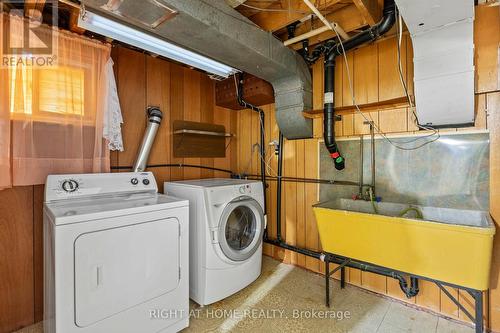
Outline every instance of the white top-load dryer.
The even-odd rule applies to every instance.
[[[156,182],[151,172],[135,173],[87,174],[49,176],[46,183],[44,213],[44,333],[99,333],[176,332],[188,326],[189,321],[188,270],[188,201],[157,193]]]
[[[261,274],[262,248],[262,239],[265,226],[265,220],[263,212],[264,200],[262,183],[257,181],[233,179],[204,179],[173,182],[168,182],[164,184],[166,194],[188,199],[190,204],[190,298],[202,306],[218,301],[235,293],[252,283]]]

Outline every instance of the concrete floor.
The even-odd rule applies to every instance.
[[[323,277],[314,273],[264,257],[262,274],[256,282],[242,291],[224,300],[202,308],[192,303],[190,327],[182,332],[319,332],[368,332],[412,332],[425,333],[429,332],[450,333],[474,332],[473,328],[459,323],[441,318],[433,314],[415,309],[396,301],[381,297],[352,286],[341,289],[337,280],[331,283],[332,290],[331,309],[324,306],[324,282]],[[42,325],[38,324],[16,333],[42,333]]]

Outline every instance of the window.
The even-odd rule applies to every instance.
[[[66,67],[62,68],[39,70],[37,74],[38,78],[39,108],[40,112],[52,112],[62,114],[83,116],[84,108],[84,74],[83,70]]]
[[[48,174],[103,172],[109,172],[109,153],[107,142],[103,137],[104,120],[108,105],[108,97],[118,99],[115,91],[110,92],[108,88],[114,79],[110,57],[110,45],[52,27],[42,25],[37,30],[37,37],[42,40],[57,40],[52,46],[53,55],[57,61],[50,65],[36,65],[31,62],[15,61],[11,66],[0,67],[0,189],[15,186],[24,186],[45,183]],[[10,31],[23,31],[28,21],[24,18],[0,13],[0,22],[1,28],[9,26]],[[9,34],[13,42],[19,42],[16,38],[22,39],[24,34]],[[31,56],[30,50],[18,54],[18,60]],[[4,50],[0,46],[0,57]]]
[[[20,95],[18,92],[16,98],[10,98],[10,111],[13,117],[30,115],[34,119],[44,119],[53,118],[58,116],[72,116],[80,118],[84,116],[84,107],[85,73],[83,69],[67,67],[59,67],[36,69],[23,67],[10,71],[9,76],[10,88],[11,96],[13,91],[22,92]]]

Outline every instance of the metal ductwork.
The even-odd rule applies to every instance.
[[[238,12],[226,4],[225,0],[147,0],[143,1],[131,0],[83,0],[86,8],[115,20],[151,34],[265,80],[274,85],[276,118],[280,130],[287,139],[312,138],[312,120],[303,117],[302,112],[312,109],[312,82],[308,66],[299,54],[285,46],[269,32],[264,31]],[[177,15],[171,15],[173,10],[177,11]]]
[[[152,146],[154,142],[156,135],[158,129],[161,123],[162,117],[162,113],[158,107],[151,106],[146,109],[148,118],[148,122],[146,130],[133,167],[133,172],[141,172],[145,170]]]

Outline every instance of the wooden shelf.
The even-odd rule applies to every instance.
[[[173,134],[184,134],[203,135],[221,137],[232,137],[235,135],[234,134],[222,132],[205,131],[201,130],[200,130],[180,129],[173,132]]]
[[[363,104],[359,104],[358,106],[361,111],[366,112],[381,111],[409,107],[407,97],[399,97],[393,99]],[[356,110],[355,106],[351,105],[347,106],[335,107],[335,112],[337,115],[350,114],[354,113]],[[318,110],[312,110],[303,112],[304,117],[309,118],[318,118],[323,116],[323,108]]]
[[[226,132],[225,126],[213,124],[180,120],[175,120],[173,123],[173,156],[177,158],[200,157],[206,157],[210,158],[215,157],[225,157],[227,143],[225,138],[230,138],[234,135]]]

